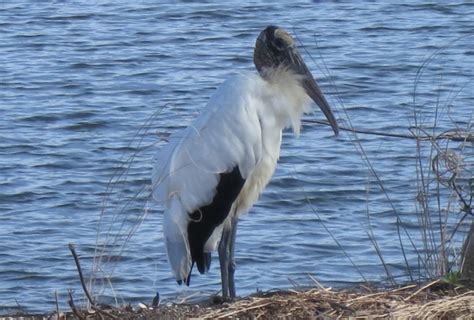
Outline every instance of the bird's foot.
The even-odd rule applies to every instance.
[[[215,297],[214,295],[212,302],[217,305],[221,304],[228,303],[235,301],[237,299],[234,297],[224,296],[216,295]]]

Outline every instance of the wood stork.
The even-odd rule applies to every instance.
[[[153,198],[164,206],[163,228],[168,258],[177,283],[189,285],[194,263],[201,274],[209,270],[212,252],[218,247],[223,297],[235,297],[234,273],[235,269],[234,252],[238,218],[254,204],[273,174],[279,157],[283,129],[290,126],[297,135],[300,130],[300,117],[310,110],[311,99],[321,108],[337,136],[338,125],[328,103],[298,51],[291,35],[284,29],[269,25],[261,32],[256,41],[253,59],[258,73],[245,72],[230,78],[221,85],[210,99],[207,105],[189,127],[171,135],[169,143],[161,151],[156,158],[152,176]]]

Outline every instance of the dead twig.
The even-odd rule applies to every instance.
[[[452,132],[448,132],[435,136],[426,135],[420,136],[409,134],[404,134],[385,132],[376,131],[359,129],[351,128],[347,128],[342,126],[338,126],[340,130],[362,134],[382,136],[415,140],[427,141],[447,139],[452,141],[463,142],[474,142],[474,135],[468,132],[458,131]],[[313,123],[325,125],[330,126],[329,122],[316,120],[306,119],[301,120],[307,123]]]
[[[317,279],[310,274],[308,274],[309,278],[321,289],[325,291],[330,291],[331,289],[332,288],[327,288],[322,285]]]
[[[396,289],[390,291],[390,293],[395,293],[401,291],[412,289],[416,287],[418,285],[412,284],[414,285],[409,285]]]
[[[416,291],[412,294],[406,298],[405,297],[404,301],[408,301],[409,300],[421,292],[434,285],[440,282],[440,279],[434,281],[429,283],[418,290]]]
[[[231,312],[219,316],[215,319],[229,318],[227,317],[233,316],[237,314],[246,312],[252,310],[265,307],[266,306],[277,302],[271,301],[269,301],[261,304],[243,308],[241,309],[235,310]]]
[[[56,290],[55,292],[55,301],[56,309],[57,319],[59,320],[60,318],[60,312],[59,308],[58,295]]]
[[[85,320],[87,318],[76,308],[72,295],[72,290],[68,290],[68,297],[69,295],[68,303],[71,309],[76,317],[81,320]]]
[[[88,291],[87,287],[86,287],[79,259],[75,250],[75,247],[73,243],[69,243],[69,249],[71,252],[73,256],[76,266],[80,279],[81,284],[84,292],[87,298],[91,305],[95,305],[94,301],[93,300]]]
[[[69,248],[73,256],[76,266],[80,279],[81,284],[84,292],[87,298],[91,305],[91,308],[99,313],[100,318],[102,318],[102,315],[115,319],[117,319],[117,317],[116,316],[102,310],[98,307],[96,306],[94,301],[89,293],[85,284],[84,278],[80,264],[80,263],[79,259],[75,250],[75,247],[73,243],[69,243]]]

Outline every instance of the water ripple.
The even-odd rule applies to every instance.
[[[220,83],[240,70],[253,70],[251,53],[257,33],[268,24],[284,25],[305,45],[302,54],[342,120],[342,100],[355,128],[408,134],[408,127],[413,124],[413,92],[415,75],[421,64],[431,53],[462,35],[472,35],[474,8],[473,3],[369,3],[363,4],[322,2],[197,4],[193,3],[166,4],[146,2],[78,2],[70,3],[2,2],[0,29],[0,217],[2,228],[0,243],[0,315],[16,308],[15,298],[28,311],[47,312],[54,308],[54,291],[59,291],[61,307],[66,307],[67,289],[82,292],[66,243],[76,243],[85,270],[90,270],[95,246],[96,230],[105,192],[111,178],[131,155],[135,161],[126,173],[127,183],[115,185],[108,209],[117,202],[126,203],[124,211],[113,211],[126,226],[135,223],[135,215],[141,215],[147,193],[136,194],[148,185],[152,157],[169,133],[188,124]],[[400,278],[406,276],[398,241],[397,218],[401,218],[404,229],[416,236],[419,224],[414,214],[414,142],[362,135],[358,136],[399,212],[395,214],[346,134],[335,139],[326,127],[305,123],[299,140],[285,131],[280,163],[273,180],[259,202],[239,223],[236,282],[242,295],[263,289],[291,287],[290,280],[311,286],[310,273],[329,286],[352,285],[363,279],[335,242],[336,238],[370,282],[386,277],[367,234],[368,218],[392,271]],[[103,258],[118,262],[114,276],[98,275],[98,282],[111,280],[128,302],[143,302],[158,292],[167,299],[178,295],[165,256],[159,209],[150,202],[148,218],[121,254],[110,250]],[[419,81],[419,95],[428,122],[434,114],[432,107],[440,103],[441,130],[451,127],[450,118],[463,127],[473,104],[472,95],[455,91],[472,78],[472,38],[466,38],[441,55],[442,61],[426,72],[427,82]],[[193,286],[180,293],[212,292],[219,290],[218,261],[215,253],[209,275],[193,276]],[[101,301],[115,302],[112,292],[102,292]],[[145,122],[162,107],[160,117],[144,126]],[[108,243],[107,249],[121,250],[121,242]],[[406,250],[416,265],[417,258],[411,247]],[[306,119],[323,119],[319,110]]]

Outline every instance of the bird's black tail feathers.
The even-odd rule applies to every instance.
[[[188,275],[185,279],[176,281],[180,286],[183,282],[188,286],[190,285],[190,281],[192,270],[194,266],[195,261],[200,274],[203,274],[209,271],[211,263],[211,253],[209,252],[203,252],[202,255],[197,258],[192,264]]]
[[[211,253],[209,252],[203,252],[196,260],[197,267],[199,272],[202,274],[208,272],[209,269],[211,264]]]
[[[191,220],[188,225],[188,237],[192,261],[197,265],[198,271],[202,274],[209,270],[211,262],[211,252],[204,252],[205,245],[209,238],[217,227],[223,223],[228,216],[233,203],[239,194],[246,180],[241,175],[239,167],[235,166],[231,171],[219,174],[219,181],[216,187],[214,197],[211,203],[201,207],[189,214]],[[188,286],[191,272],[184,281]]]

